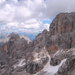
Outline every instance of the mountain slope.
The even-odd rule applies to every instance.
[[[57,15],[52,22],[50,26],[49,31],[45,30],[41,33],[40,33],[36,36],[35,41],[34,39],[31,43],[27,42],[27,40],[30,41],[27,37],[22,36],[17,35],[19,34],[15,34],[10,37],[9,42],[8,40],[5,44],[1,46],[0,51],[0,65],[1,63],[0,68],[1,66],[0,71],[1,75],[7,74],[8,75],[69,75],[74,74],[75,66],[75,38],[74,40],[75,36],[75,13],[61,13]],[[24,38],[22,38],[23,37],[24,37]],[[24,39],[25,38],[27,38],[25,39]]]

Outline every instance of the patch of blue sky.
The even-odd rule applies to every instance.
[[[45,24],[47,23],[50,24],[51,23],[53,19],[51,18],[48,19],[50,20],[46,20],[42,21],[44,25]]]
[[[22,0],[17,0],[20,1]]]
[[[47,23],[50,24],[52,22],[53,18],[48,18],[50,19],[44,20],[42,21],[43,25]]]
[[[0,28],[4,28],[5,24],[2,24],[1,26],[0,24]]]

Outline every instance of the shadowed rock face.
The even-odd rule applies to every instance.
[[[26,64],[25,68],[27,72],[31,74],[35,74],[36,73],[42,69],[43,69],[43,64],[33,63],[35,62],[30,62]]]

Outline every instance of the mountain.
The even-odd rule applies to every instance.
[[[24,34],[22,35],[29,37],[27,38],[31,38],[29,39],[33,41],[36,37],[37,33],[36,34],[34,33],[35,34],[29,33],[19,33],[17,34],[21,35]]]
[[[0,46],[4,44],[5,42],[9,41],[10,37],[15,34],[18,34],[13,32],[12,33],[4,35],[1,39],[0,37]],[[23,38],[27,40],[28,42],[28,43],[32,41],[26,36],[22,35],[21,34],[20,38]],[[2,35],[1,34],[1,36],[2,36]]]
[[[11,33],[4,36],[4,37],[0,39],[0,43],[1,42],[5,43],[6,42],[10,39],[11,35],[15,34],[17,33]]]
[[[66,58],[67,59],[65,63],[60,67],[58,71],[55,75],[60,75],[58,74],[63,75],[72,75],[70,74],[74,75],[75,73],[73,70],[75,69],[74,67],[75,65],[74,66],[75,57],[75,53],[74,55],[75,51],[75,47],[74,49],[75,45],[75,38],[74,40],[75,34],[75,12],[71,12],[73,13],[62,13],[58,14],[51,24],[50,29],[50,35],[51,37],[49,42],[53,42],[48,44],[51,45],[56,46],[58,51],[54,55],[51,59],[51,60],[50,64],[55,65],[60,63],[62,59]],[[50,48],[49,50],[51,50]],[[64,67],[65,66],[67,67]]]
[[[5,35],[6,34],[0,33],[0,38],[3,38]]]
[[[20,34],[20,38],[23,38],[28,41],[27,42],[29,45],[29,41],[30,43],[31,41],[27,36],[21,35]]]
[[[29,39],[26,37],[23,36],[25,35],[20,36],[17,34],[15,34],[11,35],[10,39],[3,45],[0,48],[0,75],[6,75],[4,74],[11,75],[74,75],[75,73],[75,38],[74,40],[75,36],[75,12],[71,12],[73,13],[59,13],[53,20],[49,28],[49,31],[46,30],[46,29],[41,32],[43,33],[39,33],[36,37],[32,42],[28,43]],[[24,38],[20,38],[20,37],[24,37]],[[25,37],[27,39],[24,39]]]

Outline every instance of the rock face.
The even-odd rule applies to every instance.
[[[50,34],[53,35],[57,34],[58,33],[63,34],[61,33],[66,33],[67,32],[68,33],[73,31],[74,29],[75,31],[75,12],[73,13],[62,13],[58,14],[52,22],[50,28]]]
[[[60,69],[59,67],[59,71],[54,75],[71,75],[71,74],[74,69],[74,68],[71,64],[71,63],[74,64],[74,63],[73,59],[71,62],[69,59],[70,58],[71,60],[72,58],[69,57],[72,56],[70,55],[74,53],[69,52],[68,54],[67,50],[72,48],[75,47],[75,39],[74,41],[75,33],[75,13],[61,13],[59,14],[58,14],[52,22],[50,26],[50,31],[49,29],[50,37],[48,43],[47,41],[47,46],[48,50],[51,46],[56,46],[57,47],[57,51],[55,51],[55,49],[52,50],[56,52],[53,56],[52,56],[50,64],[54,66],[56,65],[60,65],[59,64],[61,61],[62,60],[65,58],[68,58],[68,60],[66,62],[66,66],[65,64],[63,68],[63,64]],[[50,51],[52,48],[49,50],[49,54],[50,53],[52,52]],[[68,72],[71,71],[71,73]],[[67,67],[66,69],[64,68]]]
[[[38,34],[33,42],[33,45],[34,43],[35,47],[39,47],[40,48],[46,46],[47,39],[49,35],[49,32],[46,30],[42,31],[44,32]]]
[[[35,74],[36,73],[42,69],[43,69],[43,64],[33,63],[35,62],[31,62],[27,63],[25,67],[27,72],[31,74]]]
[[[1,38],[0,37],[0,42],[3,42],[4,43],[8,41],[12,35],[17,34],[15,33],[12,32],[12,33],[5,35]]]
[[[57,47],[57,49],[61,48],[65,49],[69,49],[75,46],[75,39],[74,41],[75,33],[75,13],[61,13],[57,15],[52,22],[49,29],[50,36],[47,41],[47,48],[48,48],[52,45]]]
[[[31,58],[32,56],[31,61],[28,61],[25,67],[26,71],[31,74],[34,74],[43,69],[45,64],[48,62],[47,50],[44,48],[42,48],[38,50],[39,49],[37,49],[32,52],[32,54]]]
[[[31,74],[34,74],[42,69],[43,69],[44,65],[47,63],[48,59],[47,55],[45,54],[47,50],[44,49],[46,48],[41,48],[43,49],[39,48],[39,50],[37,47],[35,50],[35,46],[33,49],[33,43],[30,43],[28,44],[27,40],[23,39],[25,38],[20,38],[18,34],[13,34],[9,40],[9,41],[5,43],[5,44],[1,46],[0,51],[0,68],[1,66],[0,70],[0,74],[3,75],[4,74],[11,75],[9,74],[14,75],[19,75],[19,71],[20,73],[21,71],[20,75],[22,72],[22,75],[28,74],[27,73],[27,72]],[[33,50],[32,52],[30,51]],[[3,70],[5,71],[2,71]]]
[[[73,55],[69,57],[66,62],[62,64],[62,65],[59,69],[57,73],[54,75],[74,75],[75,73],[74,68],[75,70],[75,54],[73,57]]]
[[[11,72],[11,75],[12,75],[11,69],[12,70],[13,69],[13,65],[17,63],[15,62],[17,62],[25,56],[25,50],[27,47],[27,41],[22,38],[23,39],[20,38],[18,34],[13,34],[15,35],[12,35],[8,42],[6,42],[2,47],[1,45],[0,52],[0,61],[1,65],[0,63],[1,69],[0,70],[1,72],[0,73],[1,75],[5,74],[10,75]],[[25,58],[24,57],[24,59],[25,59]],[[2,71],[3,70],[5,71]],[[14,74],[13,73],[13,75],[14,75]]]
[[[53,54],[57,51],[57,47],[55,45],[51,45],[48,49],[48,53],[52,56],[52,54]]]
[[[27,40],[28,45],[31,41],[32,42],[27,36],[21,35],[20,34],[20,38],[25,38],[23,39]]]

